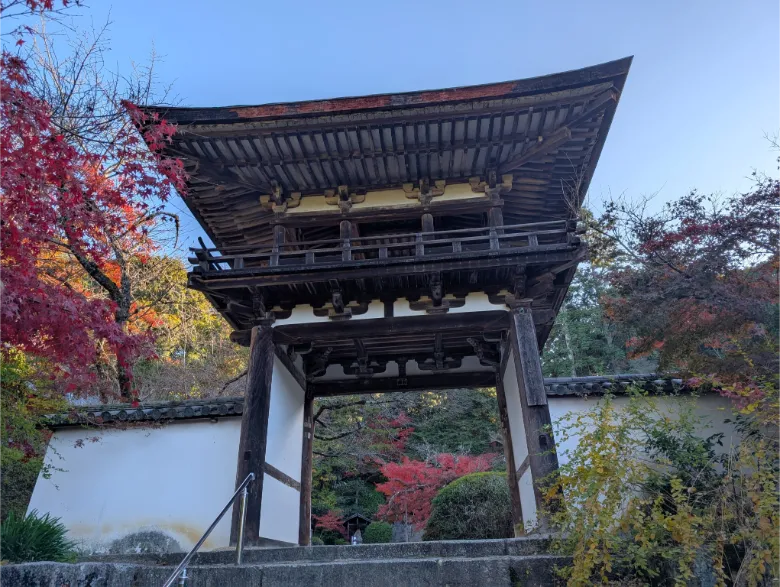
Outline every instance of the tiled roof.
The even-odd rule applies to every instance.
[[[227,417],[236,417],[241,415],[243,410],[243,397],[219,397],[215,398],[172,401],[146,402],[136,407],[126,404],[109,404],[89,406],[76,406],[69,412],[50,415],[46,419],[46,423],[49,427],[56,428],[70,426],[99,426],[105,424],[144,422],[163,422],[174,420]],[[545,378],[545,389],[548,396],[553,397],[594,395],[608,392],[617,393],[624,393],[631,384],[651,393],[672,393],[688,389],[682,379],[663,377],[656,374],[618,374],[610,376],[569,377],[561,378]]]
[[[346,186],[351,194],[397,187],[425,179],[461,183],[477,176],[485,178],[493,168],[501,174],[513,172],[512,189],[502,196],[505,225],[569,218],[570,210],[562,188],[584,182],[577,190],[584,194],[599,157],[631,63],[631,57],[591,67],[542,77],[478,86],[398,94],[310,101],[301,103],[203,108],[143,107],[146,112],[177,124],[176,133],[165,153],[183,160],[188,176],[188,197],[183,199],[218,248],[271,243],[276,213],[260,205],[260,195],[285,194],[321,195]],[[548,150],[532,157],[541,142],[550,139]],[[518,169],[509,163],[525,156],[530,159]],[[329,226],[338,234],[338,223]]]
[[[609,376],[597,376],[554,378],[545,378],[545,389],[548,396],[554,397],[563,396],[601,394],[608,392],[615,393],[624,393],[628,387],[633,385],[651,393],[672,393],[678,391],[685,390],[687,387],[682,379],[660,377],[656,374],[618,374]]]
[[[216,398],[173,401],[145,402],[136,407],[126,404],[107,404],[91,406],[76,406],[69,412],[50,415],[46,419],[46,424],[51,427],[58,427],[79,425],[98,426],[111,423],[156,422],[185,419],[212,418],[227,416],[241,416],[243,409],[243,397]]]

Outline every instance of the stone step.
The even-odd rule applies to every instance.
[[[255,563],[240,566],[226,564],[212,565],[194,565],[188,569],[190,587],[221,587],[226,585],[268,587],[307,587],[311,586],[340,587],[347,585],[370,585],[374,587],[434,587],[438,586],[457,587],[478,586],[513,587],[545,587],[556,584],[555,567],[566,564],[568,558],[553,555],[535,554],[522,556],[513,555],[441,558],[437,557],[362,559]],[[0,577],[3,587],[59,587],[63,585],[86,587],[98,587],[153,586],[162,584],[175,567],[112,562],[83,562],[74,564],[58,563],[34,563],[4,566],[0,571]]]
[[[244,553],[244,563],[309,562],[419,558],[434,558],[510,556],[524,556],[549,553],[550,536],[533,536],[513,539],[443,541],[333,546],[258,548],[245,548]],[[117,562],[139,564],[176,565],[182,560],[183,553],[102,555],[82,558],[83,562]],[[191,565],[235,564],[235,554],[234,550],[200,551],[193,559]]]

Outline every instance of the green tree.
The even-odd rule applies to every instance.
[[[555,377],[571,377],[645,371],[652,371],[656,365],[651,359],[631,360],[626,354],[626,343],[631,337],[626,327],[611,320],[607,316],[601,300],[612,292],[605,271],[590,264],[580,265],[559,313],[542,357],[544,376]]]
[[[573,565],[562,570],[569,586],[630,583],[689,586],[695,572],[710,567],[716,585],[756,585],[777,569],[778,535],[777,440],[761,439],[761,429],[742,418],[738,427],[740,442],[734,450],[719,449],[720,435],[707,434],[708,423],[695,415],[693,401],[680,398],[672,409],[661,409],[656,400],[635,393],[626,407],[618,407],[611,397],[604,398],[592,411],[568,415],[561,423],[559,442],[577,438],[577,446],[568,454],[546,496],[552,507],[549,516],[560,532],[556,546],[564,553],[573,557]]]

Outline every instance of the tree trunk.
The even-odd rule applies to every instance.
[[[575,358],[569,330],[568,320],[564,317],[564,318],[561,322],[561,326],[563,331],[564,339],[568,357],[571,365],[570,370],[571,377],[577,377]]]

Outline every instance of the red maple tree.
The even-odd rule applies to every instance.
[[[161,120],[149,120],[133,105],[126,106],[133,123],[119,127],[103,150],[79,148],[53,121],[51,105],[32,94],[27,64],[17,56],[4,52],[1,59],[0,91],[3,97],[0,107],[0,200],[2,252],[2,343],[50,360],[56,374],[67,377],[70,389],[94,379],[93,367],[99,354],[107,351],[116,358],[121,396],[132,397],[131,364],[142,354],[151,352],[147,335],[128,328],[133,302],[126,266],[132,254],[153,248],[147,228],[161,214],[161,205],[174,188],[184,193],[184,173],[180,161],[162,159],[154,151],[169,140],[175,128]],[[48,8],[50,3],[32,3],[31,9]],[[134,124],[145,128],[143,136],[136,131]]]
[[[315,521],[315,527],[321,531],[336,532],[346,538],[347,534],[346,528],[344,524],[345,522],[340,511],[336,510],[331,510],[324,514],[319,516],[317,515],[312,515],[312,517]]]
[[[628,342],[633,355],[653,353],[658,357],[661,369],[696,376],[694,383],[699,384],[706,380],[743,405],[776,397],[778,364],[777,314],[780,231],[780,180],[756,173],[754,188],[729,198],[692,193],[668,204],[657,213],[649,213],[642,203],[611,202],[601,220],[602,232],[619,245],[623,260],[608,272],[614,290],[604,301],[608,316],[631,329],[636,335]],[[776,406],[769,409],[776,415]]]
[[[400,463],[392,462],[382,463],[380,469],[387,481],[376,485],[377,490],[386,496],[387,502],[380,507],[377,516],[390,522],[399,521],[411,524],[418,529],[423,528],[431,514],[432,500],[443,486],[452,481],[467,474],[489,470],[497,455],[487,454],[473,456],[467,455],[457,456],[447,453],[437,455],[432,461],[418,461],[403,457]]]

